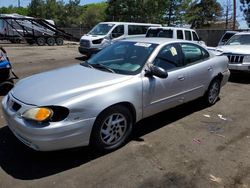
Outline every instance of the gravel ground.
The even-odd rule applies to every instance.
[[[140,121],[136,126],[130,142],[120,149],[105,155],[99,154],[87,147],[71,150],[52,152],[37,152],[30,149],[18,141],[8,128],[0,110],[0,187],[6,188],[13,187],[25,188],[34,187],[58,187],[62,188],[85,187],[132,187],[145,188],[149,187],[178,188],[250,188],[250,151],[249,147],[250,141],[250,99],[250,75],[244,74],[233,74],[228,83],[221,91],[220,99],[213,107],[205,107],[197,100]],[[67,44],[63,46],[45,46],[41,47],[22,45],[15,46],[8,44],[2,44],[6,49],[11,60],[16,74],[21,78],[40,72],[78,63],[84,59],[78,52],[77,45]]]

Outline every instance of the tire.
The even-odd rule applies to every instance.
[[[221,82],[220,79],[216,78],[212,80],[205,95],[204,96],[204,100],[206,104],[210,106],[216,103],[219,97],[220,91],[220,86]]]
[[[0,85],[0,95],[3,96],[7,94],[14,86],[14,82],[11,80],[5,82],[1,84]]]
[[[44,46],[46,41],[45,42],[45,38],[44,37],[40,37],[36,39],[36,41],[39,47],[40,46]]]
[[[59,37],[60,38],[56,38],[56,44],[59,46],[63,45],[64,41],[63,38]]]
[[[54,46],[56,41],[55,40],[53,37],[49,37],[47,40],[47,44],[50,46]]]
[[[114,150],[117,149],[125,144],[129,137],[132,131],[132,127],[133,119],[131,114],[127,108],[123,106],[119,105],[117,105],[109,108],[103,111],[97,118],[94,124],[91,135],[90,141],[90,145],[92,146],[99,151],[104,152],[109,152]]]
[[[29,45],[31,45],[35,43],[35,41],[31,39],[28,39],[26,40]]]

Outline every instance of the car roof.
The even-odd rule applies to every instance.
[[[152,43],[155,44],[163,44],[168,43],[177,42],[194,43],[191,41],[176,39],[168,38],[152,37],[135,37],[133,38],[125,39],[122,41],[138,42]]]
[[[179,29],[177,30],[184,30],[195,31],[193,29],[182,27],[169,27],[163,26],[161,27],[151,27],[148,29],[156,29],[154,30],[158,29],[162,29],[165,30],[163,29],[169,30],[170,29],[175,30]]]
[[[147,23],[143,23],[129,22],[101,22],[98,24],[122,24],[137,25],[147,25],[152,26],[150,25],[155,26],[159,26],[160,28],[161,24]]]
[[[250,35],[250,32],[246,31],[242,32],[239,32],[234,35]]]

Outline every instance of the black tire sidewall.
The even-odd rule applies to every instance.
[[[38,37],[40,38],[36,38],[38,39],[36,40],[38,45],[40,46],[44,46],[46,41],[44,37]]]
[[[131,134],[132,130],[133,119],[131,114],[129,110],[126,107],[119,105],[115,106],[113,106],[103,111],[97,118],[92,129],[92,131],[90,141],[90,145],[102,152],[107,152],[112,151],[119,148],[125,144]],[[100,137],[100,133],[102,125],[106,118],[115,113],[121,113],[126,118],[127,122],[127,128],[125,133],[122,139],[118,142],[112,145],[108,145],[104,143],[103,142]]]
[[[56,44],[59,46],[63,45],[63,38],[60,38],[60,37],[56,39]]]
[[[47,39],[47,44],[50,46],[54,46],[56,42],[54,38],[51,37]]]

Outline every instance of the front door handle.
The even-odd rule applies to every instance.
[[[185,77],[181,75],[182,76],[178,76],[178,80],[182,81],[185,80]]]

